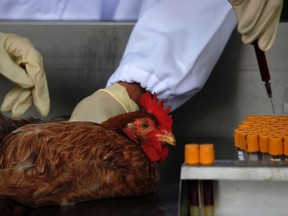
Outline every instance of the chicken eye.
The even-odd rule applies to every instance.
[[[150,127],[150,123],[148,121],[144,121],[140,123],[142,124],[140,125],[142,129],[146,130],[147,129]]]

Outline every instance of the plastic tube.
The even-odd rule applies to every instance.
[[[199,191],[199,180],[188,180],[187,182],[188,196],[189,207],[188,211],[190,216],[200,216],[201,214],[200,204]],[[185,153],[184,158],[185,156],[185,164],[188,165],[198,165],[199,163],[199,146],[200,145],[192,143],[194,144],[186,144],[185,147]]]
[[[272,135],[274,136],[269,136],[269,153],[271,157],[271,161],[278,162],[276,161],[281,161],[283,157],[283,146],[282,137],[280,136]]]
[[[237,152],[237,157],[239,161],[241,161],[245,160],[243,148],[242,150],[241,145],[241,131],[243,130],[239,129],[235,129],[234,132],[234,142]]]
[[[253,132],[249,132],[251,133],[247,134],[247,147],[246,151],[248,152],[248,160],[253,161],[258,161],[259,159],[259,151],[260,151],[258,139],[258,134]]]
[[[284,160],[288,162],[288,134],[285,134],[283,137],[283,146]]]
[[[188,183],[188,194],[189,210],[188,208],[189,214],[191,216],[200,216],[201,214],[200,205],[199,184],[199,180],[188,180],[187,185]]]
[[[202,185],[203,191],[202,196],[203,194],[203,215],[206,216],[213,216],[214,214],[214,189],[213,184],[214,184],[213,180],[202,180]],[[213,164],[215,159],[214,152],[214,148],[213,144],[201,144],[200,147],[200,164],[205,165],[211,165]]]
[[[245,130],[241,130],[240,133],[240,149],[242,150],[244,159],[245,161],[248,157],[248,155],[246,151],[247,144],[246,139],[247,132]]]
[[[285,131],[288,131],[288,116],[283,116],[265,115],[261,116],[257,115],[249,115],[246,120],[242,121],[238,128],[234,130],[234,136],[235,146],[237,150],[238,154],[238,159],[242,160],[244,155],[245,160],[260,160],[280,161],[284,159],[288,161],[288,133]],[[287,136],[285,140],[283,136]],[[240,154],[242,150],[244,154]],[[258,134],[258,140],[256,137]],[[256,135],[251,134],[252,132]]]
[[[261,155],[261,160],[266,161],[270,161],[271,159],[270,155],[269,154],[268,145],[269,137],[267,133],[262,132],[262,133],[259,134],[259,144]]]

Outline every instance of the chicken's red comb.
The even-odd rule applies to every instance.
[[[172,124],[173,122],[172,117],[169,113],[171,106],[170,106],[165,109],[164,108],[164,101],[160,101],[158,104],[157,95],[155,92],[153,96],[150,92],[145,92],[147,93],[142,94],[140,98],[140,105],[145,108],[147,112],[151,114],[156,118],[159,123],[160,127],[160,129],[170,132],[172,131]]]

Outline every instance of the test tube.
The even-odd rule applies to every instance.
[[[187,182],[188,196],[189,209],[188,210],[190,216],[200,216],[201,214],[200,207],[199,188],[199,180],[188,180]],[[197,144],[186,144],[185,147],[185,154],[184,156],[186,165],[198,165],[199,163],[199,145]]]
[[[262,133],[259,134],[259,144],[261,155],[261,160],[266,161],[270,161],[271,159],[270,154],[269,156],[268,143],[268,139],[269,137],[267,133],[262,132]]]
[[[247,134],[247,146],[246,150],[248,154],[248,160],[253,161],[258,161],[259,159],[259,153],[260,147],[259,149],[258,134],[256,133],[251,132]]]
[[[282,136],[280,136],[275,134],[270,136],[269,137],[269,144],[268,142],[269,148],[269,153],[271,157],[271,161],[277,162],[282,160],[283,156],[283,147]]]
[[[187,184],[188,186],[188,194],[189,210],[188,208],[189,214],[191,216],[200,216],[201,214],[200,207],[199,186],[199,181],[197,180],[188,180]]]
[[[239,161],[241,161],[245,160],[244,155],[243,149],[241,147],[241,132],[242,130],[238,128],[239,129],[235,129],[234,132],[234,142],[237,152],[237,157]]]
[[[246,140],[247,132],[248,131],[242,130],[238,133],[240,133],[240,149],[242,150],[244,159],[245,161],[248,157],[248,155],[246,151],[247,144]]]
[[[203,215],[206,216],[213,216],[214,214],[214,189],[213,184],[214,184],[213,180],[202,180],[202,185],[203,191],[202,196],[203,194]],[[214,156],[214,148],[213,144],[201,144],[200,147],[200,154],[199,161],[200,159],[200,164],[205,165],[211,165],[213,164],[215,159]]]
[[[283,141],[283,146],[284,160],[288,162],[288,134],[284,134]]]
[[[214,181],[212,180],[202,180],[203,192],[203,216],[213,216],[214,214]]]

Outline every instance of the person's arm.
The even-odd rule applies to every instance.
[[[208,0],[200,1],[182,0],[180,5],[177,1],[169,0],[155,2],[142,9],[142,13],[132,32],[122,59],[118,68],[108,81],[108,86],[119,81],[131,83],[136,82],[148,91],[157,93],[159,99],[165,100],[168,105],[172,105],[172,111],[180,106],[198,92],[204,85],[220,56],[236,25],[236,18],[233,9],[227,0],[216,0],[212,1]]]
[[[78,103],[74,109],[70,118],[69,121],[88,121],[92,122],[101,123],[105,121],[111,117],[124,113],[131,112],[135,111],[139,109],[137,102],[138,102],[138,98],[140,94],[140,89],[138,89],[137,85],[133,85],[125,84],[125,87],[117,83],[116,83],[106,88],[97,91],[91,95],[85,98]],[[131,99],[131,97],[135,99],[135,101]],[[130,92],[131,96],[127,93]]]
[[[142,12],[131,34],[124,54],[119,66],[115,72],[110,78],[106,88],[97,92],[80,102],[75,108],[72,114],[71,120],[87,120],[100,122],[122,112],[132,111],[134,109],[127,109],[126,103],[134,102],[138,100],[141,91],[145,91],[156,92],[159,98],[166,101],[169,105],[172,105],[172,110],[177,108],[199,91],[206,81],[215,64],[220,56],[236,24],[234,12],[230,4],[225,0],[211,0],[200,1],[182,0],[180,5],[177,1],[171,0],[159,0],[146,2],[141,9]],[[115,86],[119,87],[119,81],[122,89],[114,91]],[[137,89],[136,94],[134,90],[130,90],[131,86]]]
[[[142,86],[138,83],[128,83],[120,81],[119,80],[118,84],[126,88],[126,90],[130,98],[139,106],[139,99],[142,93],[143,94],[145,91],[145,89],[141,87]]]

